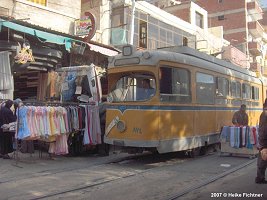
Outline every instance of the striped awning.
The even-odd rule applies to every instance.
[[[118,52],[107,48],[92,44],[88,43],[87,43],[90,48],[90,50],[97,52],[98,52],[107,56],[114,56],[118,54]]]

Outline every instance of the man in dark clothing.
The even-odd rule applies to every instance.
[[[4,132],[2,128],[1,129],[2,125],[11,123],[16,121],[16,117],[10,108],[13,104],[13,102],[12,100],[8,100],[5,102],[5,106],[0,109],[0,156],[4,158],[5,159],[9,159],[8,153],[14,152],[13,151],[13,143],[12,138],[13,138],[15,133],[13,132]]]
[[[265,161],[262,159],[261,152],[260,152],[263,148],[267,148],[267,102],[266,100],[263,106],[263,111],[260,116],[259,129],[259,151],[257,163],[257,176],[255,179],[255,183],[260,184],[267,184],[267,182],[265,179],[265,173],[267,166],[267,161]]]
[[[242,104],[240,108],[240,110],[235,112],[232,119],[232,123],[237,126],[247,126],[248,124],[248,116],[246,112],[246,105]]]
[[[109,145],[104,143],[105,126],[106,124],[106,110],[107,106],[106,101],[107,101],[106,97],[102,97],[102,101],[99,105],[99,115],[100,119],[101,133],[101,140],[102,144],[98,146],[99,153],[102,155],[109,155]]]

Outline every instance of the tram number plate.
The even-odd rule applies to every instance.
[[[133,133],[138,134],[142,134],[142,129],[137,127],[134,127],[133,129]]]

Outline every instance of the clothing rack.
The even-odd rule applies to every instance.
[[[89,70],[89,69],[92,64],[90,66],[88,65],[76,66],[68,67],[64,67],[54,70],[57,72],[67,72],[76,71]]]
[[[37,106],[59,106],[64,105],[62,106],[75,105],[96,105],[95,102],[84,103],[83,101],[83,103],[79,102],[68,102],[52,101],[23,101],[26,106],[28,105]]]

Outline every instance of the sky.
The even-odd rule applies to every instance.
[[[267,0],[259,0],[261,1],[261,5],[264,7],[267,7]]]

